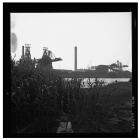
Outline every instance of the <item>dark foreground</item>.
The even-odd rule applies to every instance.
[[[72,131],[70,132],[77,133],[118,133],[132,132],[133,128],[133,124],[132,101],[132,82],[118,83],[111,84],[106,86],[103,86],[102,82],[97,79],[94,83],[89,82],[89,87],[91,88],[86,89],[80,88],[81,84],[80,79],[73,79],[70,81],[66,81],[56,73],[46,69],[36,69],[27,65],[20,63],[16,66],[14,61],[12,62],[11,69],[11,85],[10,102],[6,102],[10,105],[10,109],[11,115],[9,116],[11,121],[10,126],[10,134],[33,134],[31,135],[39,134],[45,134],[56,133],[60,122],[71,122],[72,126]]]
[[[47,93],[47,90],[44,95],[40,95],[33,100],[32,103],[24,103],[16,107],[13,103],[12,117],[13,126],[13,133],[23,134],[30,133],[56,133],[57,128],[59,125],[61,115],[65,114],[69,119],[68,119],[72,124],[72,128],[74,133],[103,133],[101,132],[109,133],[113,133],[117,132],[121,133],[130,132],[132,131],[133,116],[132,109],[132,83],[129,82],[125,83],[119,83],[113,84],[103,87],[96,87],[88,89],[68,88],[62,90],[64,91],[58,91],[63,95],[58,95],[54,89],[50,89],[52,93]]]
[[[75,132],[79,133],[80,132],[87,132],[87,133],[91,132],[96,132],[117,133],[115,132],[120,133],[131,132],[132,130],[132,123],[133,119],[132,108],[132,90],[131,83],[119,83],[117,84],[113,84],[103,88],[95,89],[90,90],[87,96],[87,105],[86,109],[84,109],[76,116],[80,118],[78,120],[74,119],[73,122],[73,127],[75,131]]]

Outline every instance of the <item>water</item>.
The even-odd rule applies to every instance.
[[[103,85],[108,85],[109,84],[117,82],[115,81],[120,82],[127,82],[131,79],[129,78],[97,78],[99,81],[103,83]],[[88,88],[89,87],[88,82],[89,82],[89,78],[84,78],[83,80],[82,78],[81,84],[81,88]],[[95,82],[95,78],[90,78],[90,82],[92,83]],[[71,80],[71,78],[64,78],[67,80]],[[80,79],[79,77],[78,79]]]

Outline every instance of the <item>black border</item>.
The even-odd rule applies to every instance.
[[[22,137],[26,138],[33,137],[31,138],[47,137],[56,138],[54,137],[65,138],[73,137],[85,138],[89,137],[100,138],[137,138],[138,136],[138,3],[85,3],[34,3],[8,3],[4,2],[3,5],[3,58],[3,86],[4,84],[3,91],[3,137],[6,138],[14,138],[14,137],[18,138]],[[132,88],[134,100],[134,109],[135,119],[134,117],[135,128],[133,132],[131,133],[111,133],[107,134],[99,133],[93,134],[93,133],[65,134],[47,134],[21,135],[14,135],[10,133],[10,98],[7,98],[7,93],[10,93],[10,46],[10,13],[12,13],[13,12],[18,12],[23,13],[21,12],[27,13],[25,12],[33,13],[54,12],[52,13],[63,12],[132,12],[132,74],[133,74],[132,78],[132,82],[133,88]]]

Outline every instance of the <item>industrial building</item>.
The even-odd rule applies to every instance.
[[[74,71],[70,70],[60,69],[53,69],[52,64],[52,62],[55,62],[63,60],[59,57],[60,58],[55,57],[55,56],[52,51],[51,51],[46,47],[43,48],[43,54],[41,58],[39,59],[31,59],[31,55],[30,50],[31,45],[29,44],[25,44],[25,46],[22,46],[22,55],[20,61],[23,66],[23,67],[27,68],[38,68],[44,70],[44,71],[49,70],[50,70],[57,73],[59,76],[66,77],[79,77],[83,78],[88,77],[124,77],[131,77],[131,72],[123,71],[124,66],[125,67],[129,67],[127,65],[123,65],[120,61],[117,61],[117,62],[110,65],[105,65],[91,66],[90,69],[78,69],[77,66],[77,46],[74,47]]]
[[[31,56],[30,49],[31,45],[29,44],[25,44],[25,54],[24,51],[24,46],[22,46],[22,55],[21,59],[22,61],[27,63],[33,61],[32,62],[34,63],[34,67],[39,68],[53,69],[52,68],[52,62],[60,61],[63,59],[59,58],[56,58],[52,51],[48,50],[48,48],[46,47],[43,48],[43,53],[42,58],[38,59],[35,59],[32,61]]]

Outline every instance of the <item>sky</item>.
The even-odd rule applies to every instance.
[[[113,12],[103,13],[98,13],[11,13],[10,17],[11,19],[11,35],[13,32],[16,38],[14,36],[12,40],[16,40],[11,43],[11,48],[13,48],[12,56],[16,55],[15,59],[17,60],[21,57],[22,51],[22,46],[26,44],[31,44],[31,58],[41,58],[43,53],[43,47],[46,47],[54,53],[56,57],[60,57],[64,60],[56,62],[53,62],[53,68],[58,69],[67,69],[74,70],[74,47],[77,46],[77,65],[78,69],[82,68],[86,68],[90,66],[95,66],[103,64],[104,65],[109,65],[116,62],[118,60],[122,62],[122,64],[130,66],[128,68],[131,72],[132,66],[132,51],[131,16],[131,12]]]

